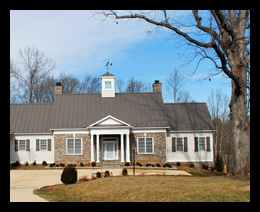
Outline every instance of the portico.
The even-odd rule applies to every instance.
[[[100,163],[101,160],[120,160],[121,163],[125,162],[130,162],[130,138],[129,138],[131,126],[128,124],[109,115],[88,127],[90,131],[91,141],[91,162]],[[120,159],[119,156],[119,142],[120,144]]]

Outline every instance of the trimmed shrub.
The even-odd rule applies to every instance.
[[[220,172],[223,171],[224,167],[223,160],[222,159],[218,154],[215,162],[215,169]]]
[[[156,163],[156,167],[160,167],[162,166],[158,163]]]
[[[96,162],[91,162],[91,166],[94,167],[96,166]]]
[[[84,165],[81,161],[80,166],[83,167],[84,167]]]
[[[181,163],[180,162],[176,162],[176,166],[181,166]]]
[[[65,184],[67,185],[68,184],[75,184],[77,181],[77,171],[74,166],[66,166],[63,170],[61,177],[61,181]]]
[[[47,162],[46,161],[42,161],[42,165],[47,166]]]
[[[130,166],[130,163],[129,162],[125,162],[125,166]]]
[[[125,176],[129,175],[128,174],[127,168],[126,170],[125,167],[122,171],[122,175]]]
[[[110,177],[110,173],[107,169],[107,171],[105,171],[104,177]]]
[[[97,172],[96,174],[96,178],[101,178],[101,172]]]

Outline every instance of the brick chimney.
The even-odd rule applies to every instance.
[[[162,83],[159,83],[159,80],[155,80],[155,84],[154,82],[152,86],[153,86],[153,92],[156,93],[162,93]]]
[[[55,91],[55,95],[58,94],[62,94],[63,92],[63,88],[60,82],[57,82],[55,87],[54,85]]]

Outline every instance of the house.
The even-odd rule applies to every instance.
[[[213,134],[215,130],[205,103],[164,103],[162,97],[162,84],[155,80],[152,93],[115,93],[115,76],[109,73],[101,75],[102,85],[102,92],[95,94],[62,94],[62,85],[58,82],[55,87],[55,102],[46,104],[10,104],[10,163],[17,161],[21,163],[35,160],[40,163],[45,160],[49,163],[78,163],[89,164],[94,161],[98,165],[103,161],[115,161],[121,164],[133,161],[133,150],[135,150],[135,161],[142,163],[159,164],[180,162],[185,163],[193,163],[202,162],[213,163]]]

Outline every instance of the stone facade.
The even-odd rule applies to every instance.
[[[61,162],[67,164],[77,164],[81,163],[85,164],[89,164],[91,155],[91,144],[90,139],[91,139],[89,134],[55,134],[54,138],[55,140],[55,163],[59,163]],[[82,155],[67,155],[66,152],[66,139],[68,138],[82,138],[82,149],[83,147]]]
[[[136,150],[135,157],[135,161],[140,163],[144,165],[144,164],[148,163],[155,164],[157,163],[162,164],[166,163],[166,140],[165,133],[161,132],[159,133],[131,133],[130,136],[130,144],[131,154],[130,160],[133,161],[133,152],[132,150],[134,146]],[[140,137],[153,137],[154,145],[154,154],[138,154],[137,151],[137,138]]]
[[[55,163],[76,164],[82,163],[85,164],[89,164],[91,159],[91,141],[90,134],[55,134],[54,138],[55,140]],[[136,151],[135,156],[135,161],[144,164],[149,163],[154,164],[158,163],[162,164],[166,163],[166,142],[165,133],[130,133],[130,159],[133,163],[133,148],[135,147]],[[153,137],[154,145],[154,154],[137,154],[137,137]],[[81,155],[66,155],[66,138],[82,138],[82,142],[83,154]],[[100,135],[100,145],[99,149],[100,161],[102,161],[102,137],[118,137],[118,161],[121,161],[121,150],[120,139],[121,139],[119,135]],[[96,136],[94,136],[94,154],[96,160]],[[124,149],[126,148],[126,144],[124,140]],[[124,159],[127,157],[124,153]],[[125,141],[125,135],[124,138]]]

